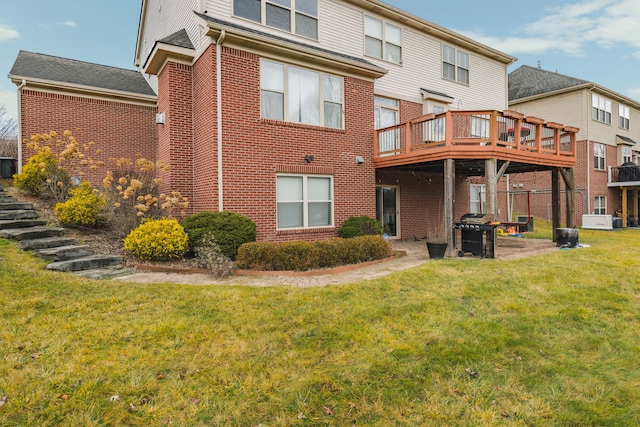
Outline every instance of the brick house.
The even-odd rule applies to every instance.
[[[144,126],[155,126],[157,158],[173,166],[163,178],[164,187],[178,190],[190,199],[192,212],[204,210],[235,210],[256,221],[259,240],[317,239],[335,236],[337,228],[351,215],[368,215],[380,219],[391,238],[422,238],[442,229],[449,242],[453,244],[453,220],[466,212],[484,210],[498,215],[497,183],[504,173],[561,170],[571,170],[575,162],[575,128],[508,111],[507,67],[515,58],[377,0],[198,0],[175,2],[143,0],[134,62],[157,96],[157,117],[145,119]],[[484,182],[485,199],[478,199],[476,188],[478,181]],[[24,135],[33,129],[22,125]]]
[[[606,219],[607,228],[612,226],[611,216],[620,216],[623,227],[637,225],[639,204],[640,178],[637,167],[640,157],[640,110],[640,103],[592,82],[528,66],[522,66],[509,74],[509,105],[512,110],[534,115],[543,114],[580,129],[577,135],[577,161],[575,169],[576,189],[576,223],[583,226],[600,228]],[[531,201],[532,209],[535,216],[546,218],[550,184],[546,178],[532,174],[511,176],[511,185],[516,184],[518,190],[534,191]]]

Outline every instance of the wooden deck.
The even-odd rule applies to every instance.
[[[576,135],[579,129],[552,122],[548,122],[536,117],[526,117],[520,113],[508,110],[502,111],[449,111],[440,115],[429,114],[401,124],[377,130],[374,134],[374,162],[376,168],[380,168],[424,164],[447,159],[460,160],[482,160],[490,159],[522,165],[528,165],[530,170],[558,167],[573,168],[576,162]]]

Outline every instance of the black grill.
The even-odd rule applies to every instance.
[[[495,258],[496,226],[492,224],[493,216],[488,214],[477,214],[469,213],[462,216],[460,222],[455,224],[455,228],[461,230],[461,250],[457,253],[462,258],[466,253],[470,253],[474,255],[478,255],[482,258]]]

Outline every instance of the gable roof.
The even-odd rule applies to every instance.
[[[157,41],[157,43],[162,43],[178,47],[182,47],[188,49],[195,49],[187,33],[186,29],[182,29],[164,38]]]
[[[547,93],[575,87],[591,83],[587,81],[564,75],[525,65],[524,65],[508,74],[508,99],[511,101]]]
[[[61,83],[67,86],[72,86],[101,89],[110,92],[123,92],[136,95],[151,96],[156,95],[141,73],[135,70],[130,70],[80,61],[21,50],[18,55],[8,76],[15,82],[23,80],[54,84]]]

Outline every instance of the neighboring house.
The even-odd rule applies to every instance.
[[[190,199],[192,212],[204,210],[230,210],[240,212],[257,222],[258,240],[320,239],[335,236],[337,228],[351,215],[368,215],[380,219],[391,238],[423,238],[443,227],[453,253],[453,220],[471,210],[497,213],[497,181],[503,173],[562,170],[569,176],[575,161],[575,128],[504,110],[508,107],[507,67],[515,58],[377,0],[237,0],[185,1],[143,0],[135,62],[157,94],[157,158],[173,166],[163,177],[163,188],[178,190]]]
[[[638,167],[640,156],[640,103],[610,90],[595,83],[528,66],[522,66],[509,74],[509,104],[511,109],[530,115],[550,116],[559,121],[580,129],[577,135],[577,163],[575,168],[576,186],[576,221],[578,225],[591,226],[595,223],[599,224],[603,221],[590,215],[622,216],[623,226],[637,225],[639,204],[640,176]],[[520,191],[534,190],[531,201],[533,211],[536,216],[547,218],[548,201],[545,195],[551,184],[542,177],[531,174],[510,177],[510,182],[517,185]]]

